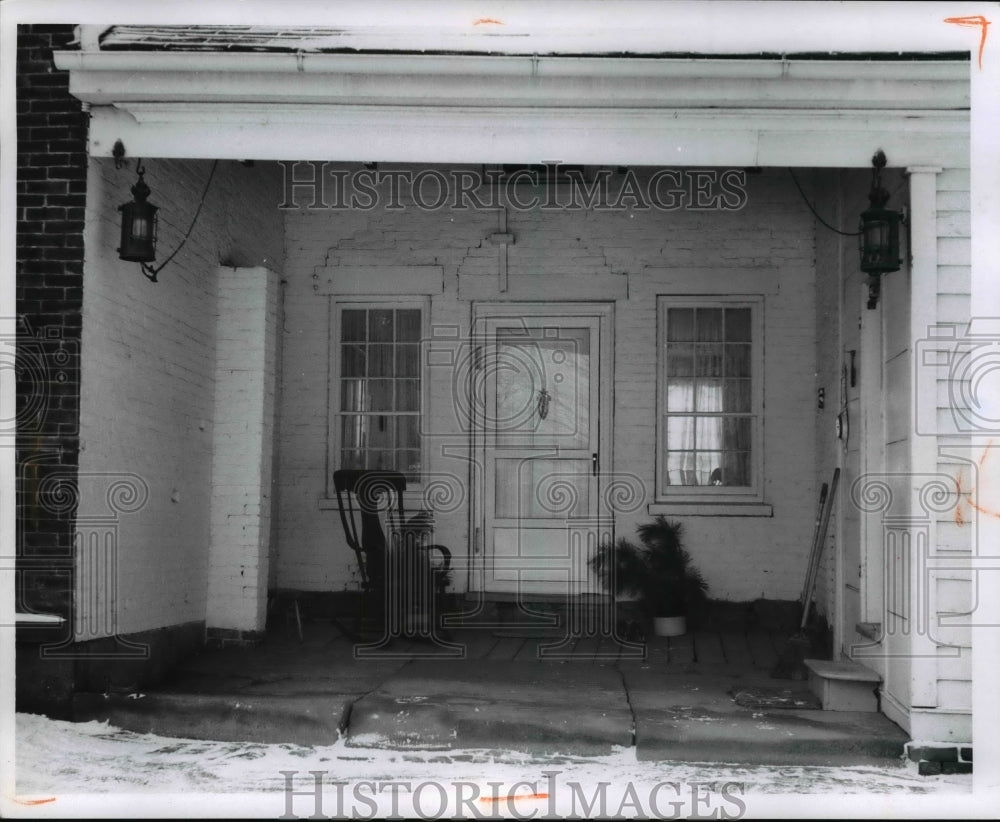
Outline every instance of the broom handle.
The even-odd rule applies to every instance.
[[[828,484],[824,482],[821,487],[819,501],[816,513],[816,517],[805,578],[799,600],[801,606],[804,607],[808,594],[808,586],[813,567],[816,561],[816,552],[823,512],[828,491]]]
[[[834,472],[831,482],[830,490],[823,513],[816,553],[816,561],[810,570],[810,574],[807,584],[807,593],[800,626],[800,631],[804,631],[806,626],[811,604],[813,592],[818,574],[819,560],[821,556],[839,480],[840,470],[838,466]]]

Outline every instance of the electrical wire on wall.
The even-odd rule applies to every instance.
[[[212,183],[212,179],[215,175],[215,170],[219,164],[219,160],[212,160],[212,169],[208,174],[208,178],[205,182],[205,189],[201,194],[201,198],[198,202],[198,207],[195,211],[187,231],[185,231],[180,243],[173,251],[170,256],[157,266],[152,266],[147,263],[140,262],[139,266],[147,280],[154,283],[158,282],[157,276],[163,269],[177,254],[184,246],[191,234],[205,203],[205,199],[208,195],[208,190]],[[138,159],[136,163],[136,169],[142,169],[142,160]]]
[[[178,246],[159,266],[153,267],[144,262],[139,263],[143,274],[152,282],[158,282],[157,275],[174,257],[183,247],[192,232],[205,201],[218,164],[218,158],[213,163],[201,197],[191,223]],[[141,158],[136,165],[141,168]]]

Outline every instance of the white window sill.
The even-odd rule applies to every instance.
[[[771,505],[763,503],[743,503],[723,501],[711,502],[701,502],[680,501],[676,502],[659,502],[651,503],[646,507],[649,515],[683,516],[744,517],[773,517],[773,509]]]

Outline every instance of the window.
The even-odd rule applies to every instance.
[[[675,498],[738,497],[758,498],[760,491],[760,427],[762,417],[760,299],[659,297],[658,308],[660,338],[658,394],[658,499]]]
[[[410,483],[419,481],[421,468],[421,427],[422,387],[420,361],[423,315],[421,306],[376,304],[338,304],[337,359],[334,425],[333,468],[362,468],[400,471]]]

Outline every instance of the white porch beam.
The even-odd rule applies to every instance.
[[[867,165],[874,150],[882,147],[894,166],[931,164],[968,156],[968,125],[966,112],[821,112],[801,110],[725,111],[622,109],[617,110],[509,108],[310,106],[145,103],[132,105],[128,111],[102,106],[91,109],[90,154],[110,157],[114,142],[121,138],[130,156],[197,158],[463,163],[535,163],[555,160],[567,163],[690,166],[757,166],[850,167]]]

